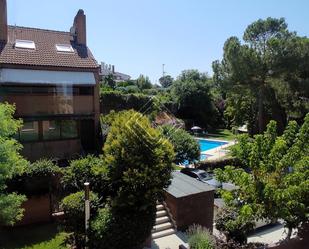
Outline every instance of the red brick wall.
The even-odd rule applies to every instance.
[[[214,200],[214,195],[213,191],[205,192],[184,197],[180,198],[176,198],[170,194],[166,193],[166,202],[176,222],[178,230],[186,230],[190,226],[194,224],[198,224],[209,229],[211,232],[213,228]]]
[[[25,143],[23,144],[22,155],[28,159],[28,160],[33,161],[37,160],[41,158],[71,158],[72,156],[80,154],[81,150],[81,143],[80,139],[67,139],[69,140],[50,141],[46,141],[29,143]]]
[[[23,219],[15,225],[17,226],[22,225],[26,225],[51,221],[51,220],[50,200],[49,195],[45,195],[43,196],[35,196],[28,198],[28,200],[23,203],[22,207],[25,209]]]

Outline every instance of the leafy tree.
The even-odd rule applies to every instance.
[[[241,203],[238,203],[239,206],[229,207],[225,207],[221,210],[219,212],[216,217],[215,224],[216,222],[216,228],[220,231],[224,233],[228,241],[235,241],[241,244],[247,243],[247,236],[250,231],[254,228],[254,218],[253,214],[250,209],[241,208]],[[242,212],[240,215],[240,211]]]
[[[84,183],[89,181],[92,191],[100,194],[102,196],[106,196],[108,188],[108,183],[106,175],[107,170],[103,163],[103,159],[99,157],[96,157],[92,155],[89,155],[83,158],[71,161],[69,167],[65,168],[64,173],[62,177],[62,184],[65,189],[70,192],[82,191],[84,188]]]
[[[238,143],[233,149],[232,154],[251,170],[250,174],[242,169],[228,166],[223,170],[217,168],[216,173],[219,181],[230,181],[236,184],[239,188],[231,192],[224,192],[223,197],[229,207],[238,208],[240,217],[254,215],[256,219],[264,218],[269,220],[280,219],[284,220],[285,225],[289,230],[287,238],[291,236],[292,229],[297,227],[308,221],[309,191],[309,171],[308,167],[309,159],[309,114],[307,114],[303,124],[299,130],[295,121],[290,121],[282,136],[278,136],[276,132],[276,122],[272,121],[268,124],[267,129],[263,134],[251,138],[247,135],[240,136]]]
[[[214,81],[221,86],[223,92],[229,100],[229,104],[233,108],[229,110],[228,115],[234,119],[236,125],[248,122],[251,133],[263,132],[269,119],[276,119],[279,131],[283,131],[286,124],[287,117],[297,118],[304,117],[305,113],[309,110],[308,102],[302,100],[307,98],[309,93],[307,88],[309,77],[308,63],[309,39],[297,37],[296,33],[292,33],[288,31],[286,21],[283,19],[268,18],[264,20],[259,19],[248,26],[243,35],[244,44],[243,45],[237,37],[231,37],[225,42],[223,58],[221,62],[217,61],[213,62],[214,77]],[[239,109],[239,105],[250,107]]]
[[[167,88],[171,86],[172,85],[174,80],[170,75],[165,75],[167,76],[161,76],[163,77],[159,78],[159,81],[161,85],[163,88]]]
[[[103,210],[93,222],[92,226],[98,236],[92,239],[90,243],[97,243],[92,247],[99,248],[104,248],[108,245],[113,245],[113,248],[138,248],[147,238],[150,234],[155,221],[156,204],[157,200],[161,200],[163,196],[163,189],[169,185],[171,172],[173,167],[174,154],[172,146],[162,135],[159,131],[151,127],[151,124],[148,119],[138,112],[129,111],[123,113],[115,118],[108,134],[106,142],[103,148],[105,163],[108,167],[107,174],[110,185],[109,210]]]
[[[145,76],[141,74],[136,81],[136,83],[139,88],[139,89],[144,90],[144,89],[148,89],[152,88],[152,86],[151,81],[150,81],[148,76]]]
[[[113,74],[108,74],[110,75],[106,75],[105,78],[104,76],[102,81],[103,85],[107,86],[113,89],[115,89],[116,85],[116,82],[115,82]]]
[[[199,159],[200,154],[200,150],[198,142],[188,133],[184,130],[175,128],[169,125],[166,125],[161,127],[163,133],[166,137],[172,144],[174,146],[174,150],[176,154],[174,162],[177,164],[182,163],[186,160],[188,160],[190,164],[191,163]]]
[[[85,221],[85,196],[84,191],[80,191],[69,195],[64,198],[61,203],[61,207],[64,212],[64,219],[62,223],[66,232],[71,232],[72,242],[77,248],[83,248],[85,244],[85,225],[84,227]],[[99,203],[98,197],[95,193],[91,192],[89,194],[90,206],[90,210],[91,216],[95,216],[97,209],[98,211]]]
[[[22,123],[18,120],[14,120],[13,115],[15,110],[14,106],[10,105],[6,103],[0,103],[0,225],[13,225],[14,223],[22,218],[23,209],[20,207],[24,200],[25,202],[25,197],[21,195],[14,193],[8,193],[6,187],[6,181],[12,178],[14,174],[21,173],[27,165],[27,161],[23,159],[19,153],[21,149],[21,145],[12,137],[17,131],[20,127]]]
[[[213,104],[210,89],[210,78],[205,74],[201,73],[196,70],[185,70],[181,74],[173,84],[171,90],[171,94],[173,98],[178,104],[178,111],[177,115],[181,118],[188,119],[192,119],[198,124],[204,126],[210,125],[214,125],[216,116],[215,108]]]

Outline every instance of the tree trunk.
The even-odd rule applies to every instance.
[[[272,119],[276,121],[277,123],[277,131],[279,135],[282,135],[287,124],[287,116],[285,111],[280,104],[277,99],[275,93],[273,89],[269,89],[270,96],[271,102],[271,113]]]
[[[259,89],[258,98],[258,127],[259,133],[262,133],[264,130],[264,108],[263,104],[264,100],[264,90],[262,85]]]
[[[289,240],[290,240],[292,233],[292,228],[288,227],[288,231],[286,239]]]

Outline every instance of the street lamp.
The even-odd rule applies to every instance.
[[[89,191],[89,184],[90,186],[89,182],[85,182],[84,184],[85,190],[85,226],[86,240],[86,244],[88,241],[88,237],[87,235],[89,227],[90,212],[90,208]]]

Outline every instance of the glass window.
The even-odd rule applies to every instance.
[[[61,135],[62,138],[77,138],[78,136],[77,121],[75,120],[62,120]]]
[[[35,94],[47,94],[51,92],[52,92],[52,87],[48,87],[42,86],[41,87],[35,86],[36,87],[32,87],[32,93]]]
[[[35,43],[33,41],[29,40],[18,40],[18,38],[15,42],[15,48],[31,49],[33,49],[33,51],[36,47],[35,48]]]
[[[9,86],[1,86],[0,91],[0,93],[5,94],[30,94],[31,92],[31,87],[25,87]]]
[[[73,53],[74,51],[71,45],[69,44],[56,44],[56,48],[58,52],[66,52]]]
[[[60,134],[60,130],[61,122],[56,120],[52,120],[54,121],[43,121],[43,140],[56,140],[61,138]]]
[[[79,94],[82,95],[93,95],[93,87],[80,87],[79,90]]]
[[[24,121],[23,126],[20,131],[20,141],[24,142],[33,141],[37,141],[39,137],[38,124],[38,122],[36,121],[32,121],[30,122],[25,122]]]

